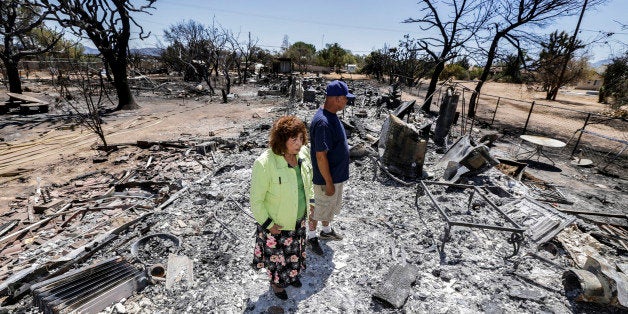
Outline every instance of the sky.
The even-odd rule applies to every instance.
[[[151,37],[144,41],[132,40],[131,48],[155,47],[160,43],[166,44],[163,40],[163,30],[174,24],[187,20],[193,20],[206,24],[211,24],[212,19],[224,27],[230,29],[244,40],[248,33],[259,40],[258,45],[268,50],[279,50],[286,35],[290,43],[301,41],[315,45],[317,50],[324,48],[326,44],[336,43],[355,54],[365,55],[384,46],[396,46],[406,33],[415,38],[426,37],[426,33],[420,30],[417,24],[402,22],[408,18],[416,18],[420,16],[418,0],[355,0],[335,1],[321,0],[317,1],[249,0],[214,1],[210,0],[158,0],[150,14],[138,14],[136,19],[146,30],[151,32]],[[628,0],[608,0],[605,5],[585,12],[578,38],[588,43],[601,34],[611,32],[615,34],[606,40],[587,45],[588,54],[591,63],[619,55],[628,49]],[[571,36],[576,26],[579,11],[574,16],[559,19],[542,29],[534,29],[535,32],[548,34],[555,30],[566,30]]]

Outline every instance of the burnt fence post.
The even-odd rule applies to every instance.
[[[491,126],[493,125],[496,115],[500,101],[501,97],[498,97],[498,98],[494,112],[491,122]]]
[[[533,101],[530,108],[526,121],[524,127],[522,134],[522,135],[526,133],[528,124],[535,104],[535,101]]]
[[[579,131],[580,131],[580,133],[572,151],[571,156],[575,155],[576,152],[580,142],[583,132],[588,124],[589,120],[591,116],[591,113],[588,113],[583,126]]]

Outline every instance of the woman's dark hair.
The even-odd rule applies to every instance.
[[[283,116],[275,122],[270,132],[270,136],[269,145],[273,152],[278,155],[282,155],[287,151],[286,144],[287,140],[296,136],[301,135],[303,136],[303,145],[308,144],[308,136],[305,124],[295,116]]]

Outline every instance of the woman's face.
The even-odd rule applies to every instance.
[[[300,150],[303,144],[303,134],[299,134],[295,136],[290,138],[286,141],[287,154],[297,155]]]

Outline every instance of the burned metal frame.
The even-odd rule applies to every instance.
[[[418,211],[418,198],[426,193],[440,214],[445,220],[446,224],[445,228],[445,232],[441,246],[441,251],[443,251],[445,243],[450,240],[450,231],[453,226],[457,226],[502,231],[511,232],[511,236],[507,241],[513,245],[513,256],[518,254],[520,246],[523,241],[523,234],[526,230],[520,226],[505,213],[487,197],[480,190],[477,186],[433,181],[421,181],[417,186],[417,192],[415,198],[415,204]],[[454,187],[473,190],[469,197],[467,206],[470,207],[475,194],[479,195],[508,222],[515,227],[508,227],[458,221],[452,220],[446,213],[427,187],[429,185],[438,185]]]

